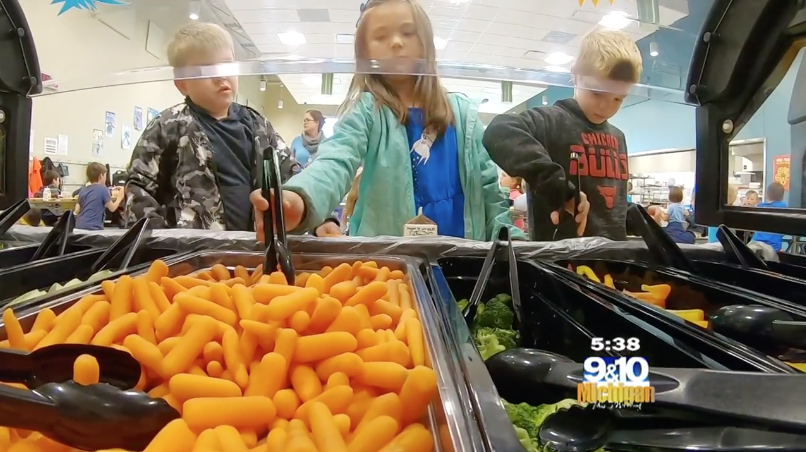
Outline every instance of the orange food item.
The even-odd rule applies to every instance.
[[[181,418],[168,424],[147,447],[145,452],[224,451],[370,452],[391,451],[431,452],[433,445],[432,435],[421,421],[438,390],[436,372],[425,364],[427,351],[413,296],[402,272],[369,262],[338,265],[297,279],[297,285],[288,285],[281,272],[263,273],[261,267],[252,272],[243,267],[228,268],[221,265],[189,275],[170,277],[170,267],[157,260],[145,274],[105,282],[97,294],[89,295],[62,312],[44,309],[27,332],[10,309],[2,313],[8,339],[2,345],[28,351],[58,343],[84,343],[117,348],[131,354],[144,369],[137,388],[163,399],[180,412]],[[34,452],[71,451],[37,434],[0,427],[0,450]],[[93,358],[84,354],[74,364],[74,380],[82,384],[95,384],[103,370]]]

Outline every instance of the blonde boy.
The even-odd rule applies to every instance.
[[[252,190],[260,187],[256,170],[262,159],[262,150],[269,146],[279,149],[281,159],[281,172],[285,180],[301,170],[281,138],[266,119],[254,109],[234,102],[238,87],[238,78],[233,76],[198,79],[175,80],[174,85],[185,98],[184,102],[165,110],[147,126],[132,153],[126,190],[128,221],[132,223],[149,216],[157,227],[253,231],[254,220],[249,195]],[[177,77],[193,75],[197,66],[210,66],[234,61],[234,45],[230,34],[219,25],[196,22],[181,28],[174,36],[167,49],[169,63],[175,70]]]
[[[631,87],[640,80],[642,69],[642,59],[637,47],[628,35],[618,30],[595,29],[583,37],[572,70],[575,89],[573,99],[563,99],[550,106],[534,108],[519,114],[505,114],[496,116],[485,131],[484,144],[494,162],[512,177],[523,177],[529,188],[530,202],[533,211],[531,228],[535,231],[537,240],[550,240],[572,236],[602,236],[615,240],[625,240],[628,185],[627,147],[623,133],[607,121],[618,112]],[[561,217],[566,211],[572,215],[561,223]],[[580,203],[575,203],[575,192],[580,191]]]

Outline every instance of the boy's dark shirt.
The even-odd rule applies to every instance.
[[[251,116],[238,104],[232,104],[227,117],[218,121],[188,99],[187,102],[194,116],[199,122],[210,143],[212,149],[214,169],[224,211],[224,222],[227,230],[250,231],[252,219],[250,213],[252,208],[249,198],[251,190],[251,174],[254,139],[252,130],[255,128]]]
[[[626,240],[627,186],[629,177],[626,140],[622,131],[608,123],[594,124],[588,120],[574,99],[563,99],[548,107],[533,108],[519,114],[504,114],[495,116],[485,131],[483,143],[494,162],[511,176],[524,178],[529,188],[530,204],[534,224],[530,224],[538,240],[552,240],[556,227],[551,223],[550,213],[561,209],[565,202],[573,198],[577,184],[591,204],[584,236],[601,236],[614,240]],[[578,154],[578,159],[572,159],[572,154]]]

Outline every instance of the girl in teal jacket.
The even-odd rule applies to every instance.
[[[317,156],[305,170],[284,184],[284,201],[287,226],[294,232],[314,229],[339,204],[348,191],[359,168],[364,166],[358,189],[358,198],[350,223],[350,235],[365,236],[402,236],[405,224],[422,209],[423,214],[437,223],[439,235],[489,241],[501,226],[509,227],[513,235],[522,238],[524,233],[512,225],[509,215],[508,198],[499,184],[497,170],[482,144],[483,128],[476,106],[462,95],[445,93],[437,76],[356,74],[333,135],[319,146]],[[416,0],[371,0],[363,6],[355,37],[355,53],[358,60],[412,59],[424,60],[429,72],[436,68],[431,22]],[[257,199],[256,208],[266,207],[265,200]]]

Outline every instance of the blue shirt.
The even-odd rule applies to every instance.
[[[311,155],[307,148],[304,145],[303,140],[301,136],[297,136],[293,141],[291,147],[292,153],[299,164],[305,167],[309,162],[311,158]]]
[[[438,137],[432,145],[427,160],[414,151],[410,151],[412,174],[413,178],[415,206],[417,210],[421,208],[424,215],[437,224],[439,235],[465,238],[464,221],[464,195],[462,190],[458,160],[459,155],[456,130],[453,125],[449,125],[445,133]],[[424,129],[424,118],[421,108],[410,108],[409,122],[406,126],[410,149],[422,136]]]
[[[82,188],[79,193],[78,198],[78,204],[80,207],[75,226],[77,229],[92,230],[102,230],[104,227],[103,222],[106,209],[106,205],[111,199],[111,194],[106,186],[99,184],[92,184]]]
[[[682,223],[687,220],[685,220],[685,209],[681,203],[673,203],[668,205],[667,209],[668,221],[670,223]]]
[[[768,244],[777,252],[782,250],[783,235],[779,234],[764,232],[755,232],[750,240]],[[756,207],[779,208],[786,208],[787,204],[782,201],[775,201],[761,203]]]

